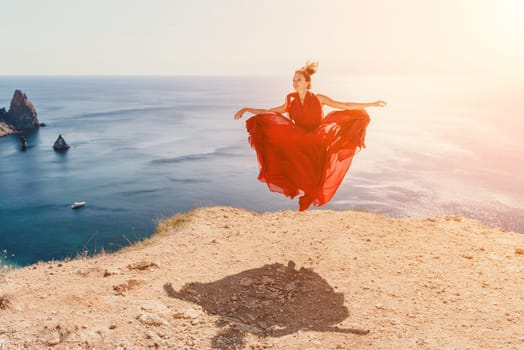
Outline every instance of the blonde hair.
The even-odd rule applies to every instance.
[[[312,75],[317,72],[318,65],[318,61],[307,61],[305,66],[302,67],[296,70],[295,73],[299,73],[303,75],[307,83],[308,82],[309,83],[308,88],[309,90],[311,87],[311,75]]]

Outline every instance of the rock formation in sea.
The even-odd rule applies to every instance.
[[[1,122],[0,123],[0,137],[16,133],[16,131],[9,125],[5,123]],[[0,112],[1,114],[1,109]]]
[[[53,149],[56,151],[65,151],[71,147],[66,143],[66,142],[62,135],[60,134],[55,142],[53,146]]]
[[[40,124],[37,117],[37,113],[35,108],[25,93],[20,90],[15,90],[10,106],[9,110],[6,112],[5,108],[0,109],[0,123],[8,124],[17,130],[25,130],[38,128]]]
[[[4,122],[7,112],[5,109],[6,108],[0,108],[0,137],[14,133],[14,131],[12,127]]]

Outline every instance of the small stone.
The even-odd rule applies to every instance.
[[[253,284],[253,280],[251,278],[245,277],[240,280],[240,285],[245,287],[250,286]]]
[[[165,305],[163,303],[159,302],[149,301],[151,302],[144,302],[144,305],[141,306],[141,310],[152,314],[160,315],[164,316],[170,314],[171,310]]]
[[[126,282],[119,285],[113,286],[113,290],[114,290],[116,295],[124,295],[124,292],[126,292],[137,287],[138,286],[143,283],[142,281],[138,280],[131,279]]]
[[[397,319],[390,319],[389,322],[393,325],[397,325],[401,324],[401,321]]]
[[[112,330],[116,328],[117,327],[116,324],[111,324],[109,327],[110,330]]]
[[[141,261],[128,265],[127,268],[131,270],[146,270],[156,268],[160,267],[159,266],[157,263],[148,261]]]
[[[161,332],[157,332],[158,337],[162,338],[163,339],[168,339],[170,337],[169,334],[168,334]]]
[[[61,342],[60,335],[59,333],[56,333],[47,341],[47,345],[50,346],[55,346],[59,344]]]
[[[4,295],[0,296],[0,310],[5,310],[9,308],[11,304],[9,297],[7,295]]]
[[[192,319],[196,319],[200,316],[200,312],[197,311],[192,308],[188,309],[184,312],[185,319],[186,318]]]
[[[266,276],[263,276],[261,281],[262,283],[262,284],[266,285],[270,285],[274,284],[274,280]]]
[[[515,248],[515,254],[518,255],[524,255],[524,249],[520,248]]]
[[[154,326],[158,326],[167,325],[166,321],[159,317],[155,315],[147,314],[141,314],[136,317],[137,320],[146,325]]]
[[[424,345],[428,343],[422,338],[418,338],[417,340],[416,338],[416,343],[419,345]]]
[[[105,269],[103,277],[108,277],[108,276],[121,274],[121,273],[120,269],[107,268],[109,269]]]
[[[148,339],[152,339],[156,336],[155,335],[153,332],[149,331],[147,332],[146,333],[146,338]]]

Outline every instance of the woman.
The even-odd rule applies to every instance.
[[[387,104],[383,101],[364,103],[340,102],[323,95],[311,93],[311,75],[316,73],[318,62],[308,62],[305,66],[296,71],[293,78],[293,87],[295,92],[288,94],[284,104],[270,109],[243,108],[235,114],[234,119],[238,120],[247,112],[256,114],[245,122],[249,135],[249,142],[256,152],[260,169],[258,180],[266,183],[271,191],[278,192],[292,198],[300,194],[299,211],[305,210],[312,204],[319,206],[325,204],[332,198],[343,179],[357,150],[365,146],[364,141],[367,126],[370,119],[364,107],[382,107]],[[322,109],[324,105],[341,110],[330,112],[324,118]],[[289,118],[282,114],[287,113]]]

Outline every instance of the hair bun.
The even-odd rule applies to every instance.
[[[305,65],[304,69],[309,75],[313,75],[317,70],[318,66],[318,61],[307,61],[306,65]]]

